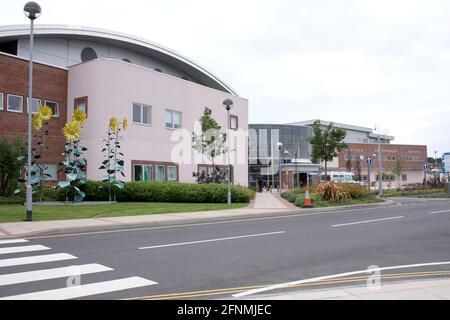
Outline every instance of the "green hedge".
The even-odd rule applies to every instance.
[[[116,194],[116,200],[120,202],[159,202],[182,203],[226,203],[228,189],[227,185],[219,184],[198,184],[176,183],[144,182],[127,182],[123,191],[114,187],[112,192]],[[86,194],[85,201],[109,201],[108,184],[103,182],[95,181],[87,181],[80,189]],[[247,188],[237,186],[233,186],[231,190],[233,203],[249,203],[254,196],[255,192]],[[65,201],[65,193],[60,189],[57,193],[57,199],[61,201]]]

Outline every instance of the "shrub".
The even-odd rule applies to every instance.
[[[25,199],[23,196],[19,195],[13,195],[15,196],[3,197],[5,196],[0,196],[0,205],[21,204],[23,204],[25,203]]]
[[[345,192],[353,199],[358,199],[363,198],[369,196],[369,192],[367,187],[361,185],[355,184],[342,183],[338,183],[338,186]]]
[[[314,189],[314,193],[316,193],[322,199],[330,201],[335,202],[339,200],[351,199],[350,195],[346,192],[336,183],[332,181],[325,181],[319,183],[315,185]]]
[[[0,137],[0,195],[5,196],[9,196],[13,194],[16,189],[18,185],[18,181],[20,177],[20,170],[23,164],[22,161],[18,161],[18,158],[26,154],[25,145],[20,139],[12,143],[10,143]]]

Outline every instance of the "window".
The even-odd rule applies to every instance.
[[[53,113],[53,117],[59,117],[59,109],[58,102],[51,101],[47,100],[45,100],[45,105],[51,108]]]
[[[238,128],[238,117],[233,115],[231,115],[230,118],[230,128],[233,130],[237,130]]]
[[[181,112],[174,111],[170,110],[166,110],[165,117],[165,122],[166,128],[178,129],[181,128],[181,119],[182,115]]]
[[[142,165],[135,165],[133,166],[134,176],[134,181],[143,181],[143,170]]]
[[[7,110],[13,112],[22,112],[23,110],[23,97],[21,96],[7,94]]]
[[[420,156],[416,155],[414,156],[407,156],[406,159],[408,161],[420,161]]]
[[[83,110],[87,115],[88,111],[88,97],[79,97],[81,98],[76,98],[74,102],[74,110],[78,109]]]
[[[141,104],[137,103],[133,103],[133,122],[136,123],[150,125],[151,123],[151,106]]]
[[[167,169],[167,180],[170,181],[177,181],[177,167],[173,166],[168,166]]]
[[[58,166],[53,164],[44,164],[44,175],[50,175],[48,176],[44,176],[46,177],[42,179],[45,181],[57,181],[57,172]]]
[[[33,98],[32,101],[32,105],[31,109],[33,114],[38,112],[39,107],[40,109],[41,104],[41,100],[36,98]],[[30,100],[28,96],[27,101],[27,112],[29,112],[29,100]]]
[[[144,181],[152,181],[153,179],[153,166],[149,165],[144,165]]]
[[[152,181],[153,179],[153,166],[151,165],[146,165],[136,164],[134,165],[133,166],[134,174],[133,179],[134,177],[134,181]]]
[[[164,182],[165,180],[165,166],[163,165],[156,165],[156,175],[155,180],[159,182]]]
[[[0,93],[0,110],[3,110],[3,93]]]
[[[407,175],[407,174],[402,174],[402,181],[406,182],[407,180],[408,182]]]
[[[87,47],[83,49],[81,53],[81,61],[84,62],[88,62],[86,61],[97,59],[98,57],[96,53],[92,48],[88,47]]]

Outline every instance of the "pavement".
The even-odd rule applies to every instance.
[[[300,211],[243,220],[239,215],[236,219],[197,224],[171,225],[132,230],[114,230],[101,232],[6,239],[0,240],[0,299],[233,299],[258,287],[259,293],[241,296],[245,299],[280,293],[276,290],[260,290],[275,285],[301,282],[301,287],[291,285],[290,289],[310,293],[310,289],[332,290],[337,286],[350,286],[366,283],[366,279],[356,281],[353,276],[342,279],[342,274],[360,274],[370,266],[378,266],[383,269],[381,276],[383,286],[399,281],[423,281],[430,279],[436,281],[450,276],[450,200],[427,201],[411,199],[399,199],[400,205],[342,209],[304,214]],[[443,293],[430,293],[428,287],[419,292],[423,298],[431,297],[427,293],[444,298]],[[310,283],[304,282],[316,278],[329,280]]]
[[[378,286],[369,286],[365,285],[327,288],[329,289],[312,290],[292,291],[288,293],[282,293],[267,295],[260,295],[251,297],[245,300],[450,300],[450,279],[444,278],[442,279],[437,279],[414,281],[409,281],[389,283],[382,283]]]
[[[19,237],[26,237],[48,235],[55,235],[90,232],[155,227],[196,223],[204,223],[240,219],[247,219],[297,213],[308,213],[337,210],[334,208],[301,209],[289,203],[280,197],[278,193],[263,192],[265,193],[258,193],[255,198],[248,207],[239,209],[167,214],[159,214],[119,217],[111,217],[87,219],[58,220],[50,221],[36,221],[28,222],[24,221],[16,222],[0,223],[0,239]],[[376,204],[374,206],[388,206],[393,204],[392,200],[384,203]]]

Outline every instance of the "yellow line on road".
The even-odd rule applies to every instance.
[[[156,295],[138,297],[127,299],[130,300],[159,300],[182,299],[210,296],[228,294],[233,294],[259,288],[265,287],[268,285],[258,285],[254,286],[218,289],[198,291]],[[289,288],[300,288],[311,287],[334,284],[341,284],[359,282],[367,280],[368,276],[360,276],[356,277],[350,277],[331,280],[328,280],[286,287]],[[400,279],[409,278],[426,277],[450,275],[450,271],[432,271],[428,272],[424,272],[402,273],[381,275],[381,279]]]

